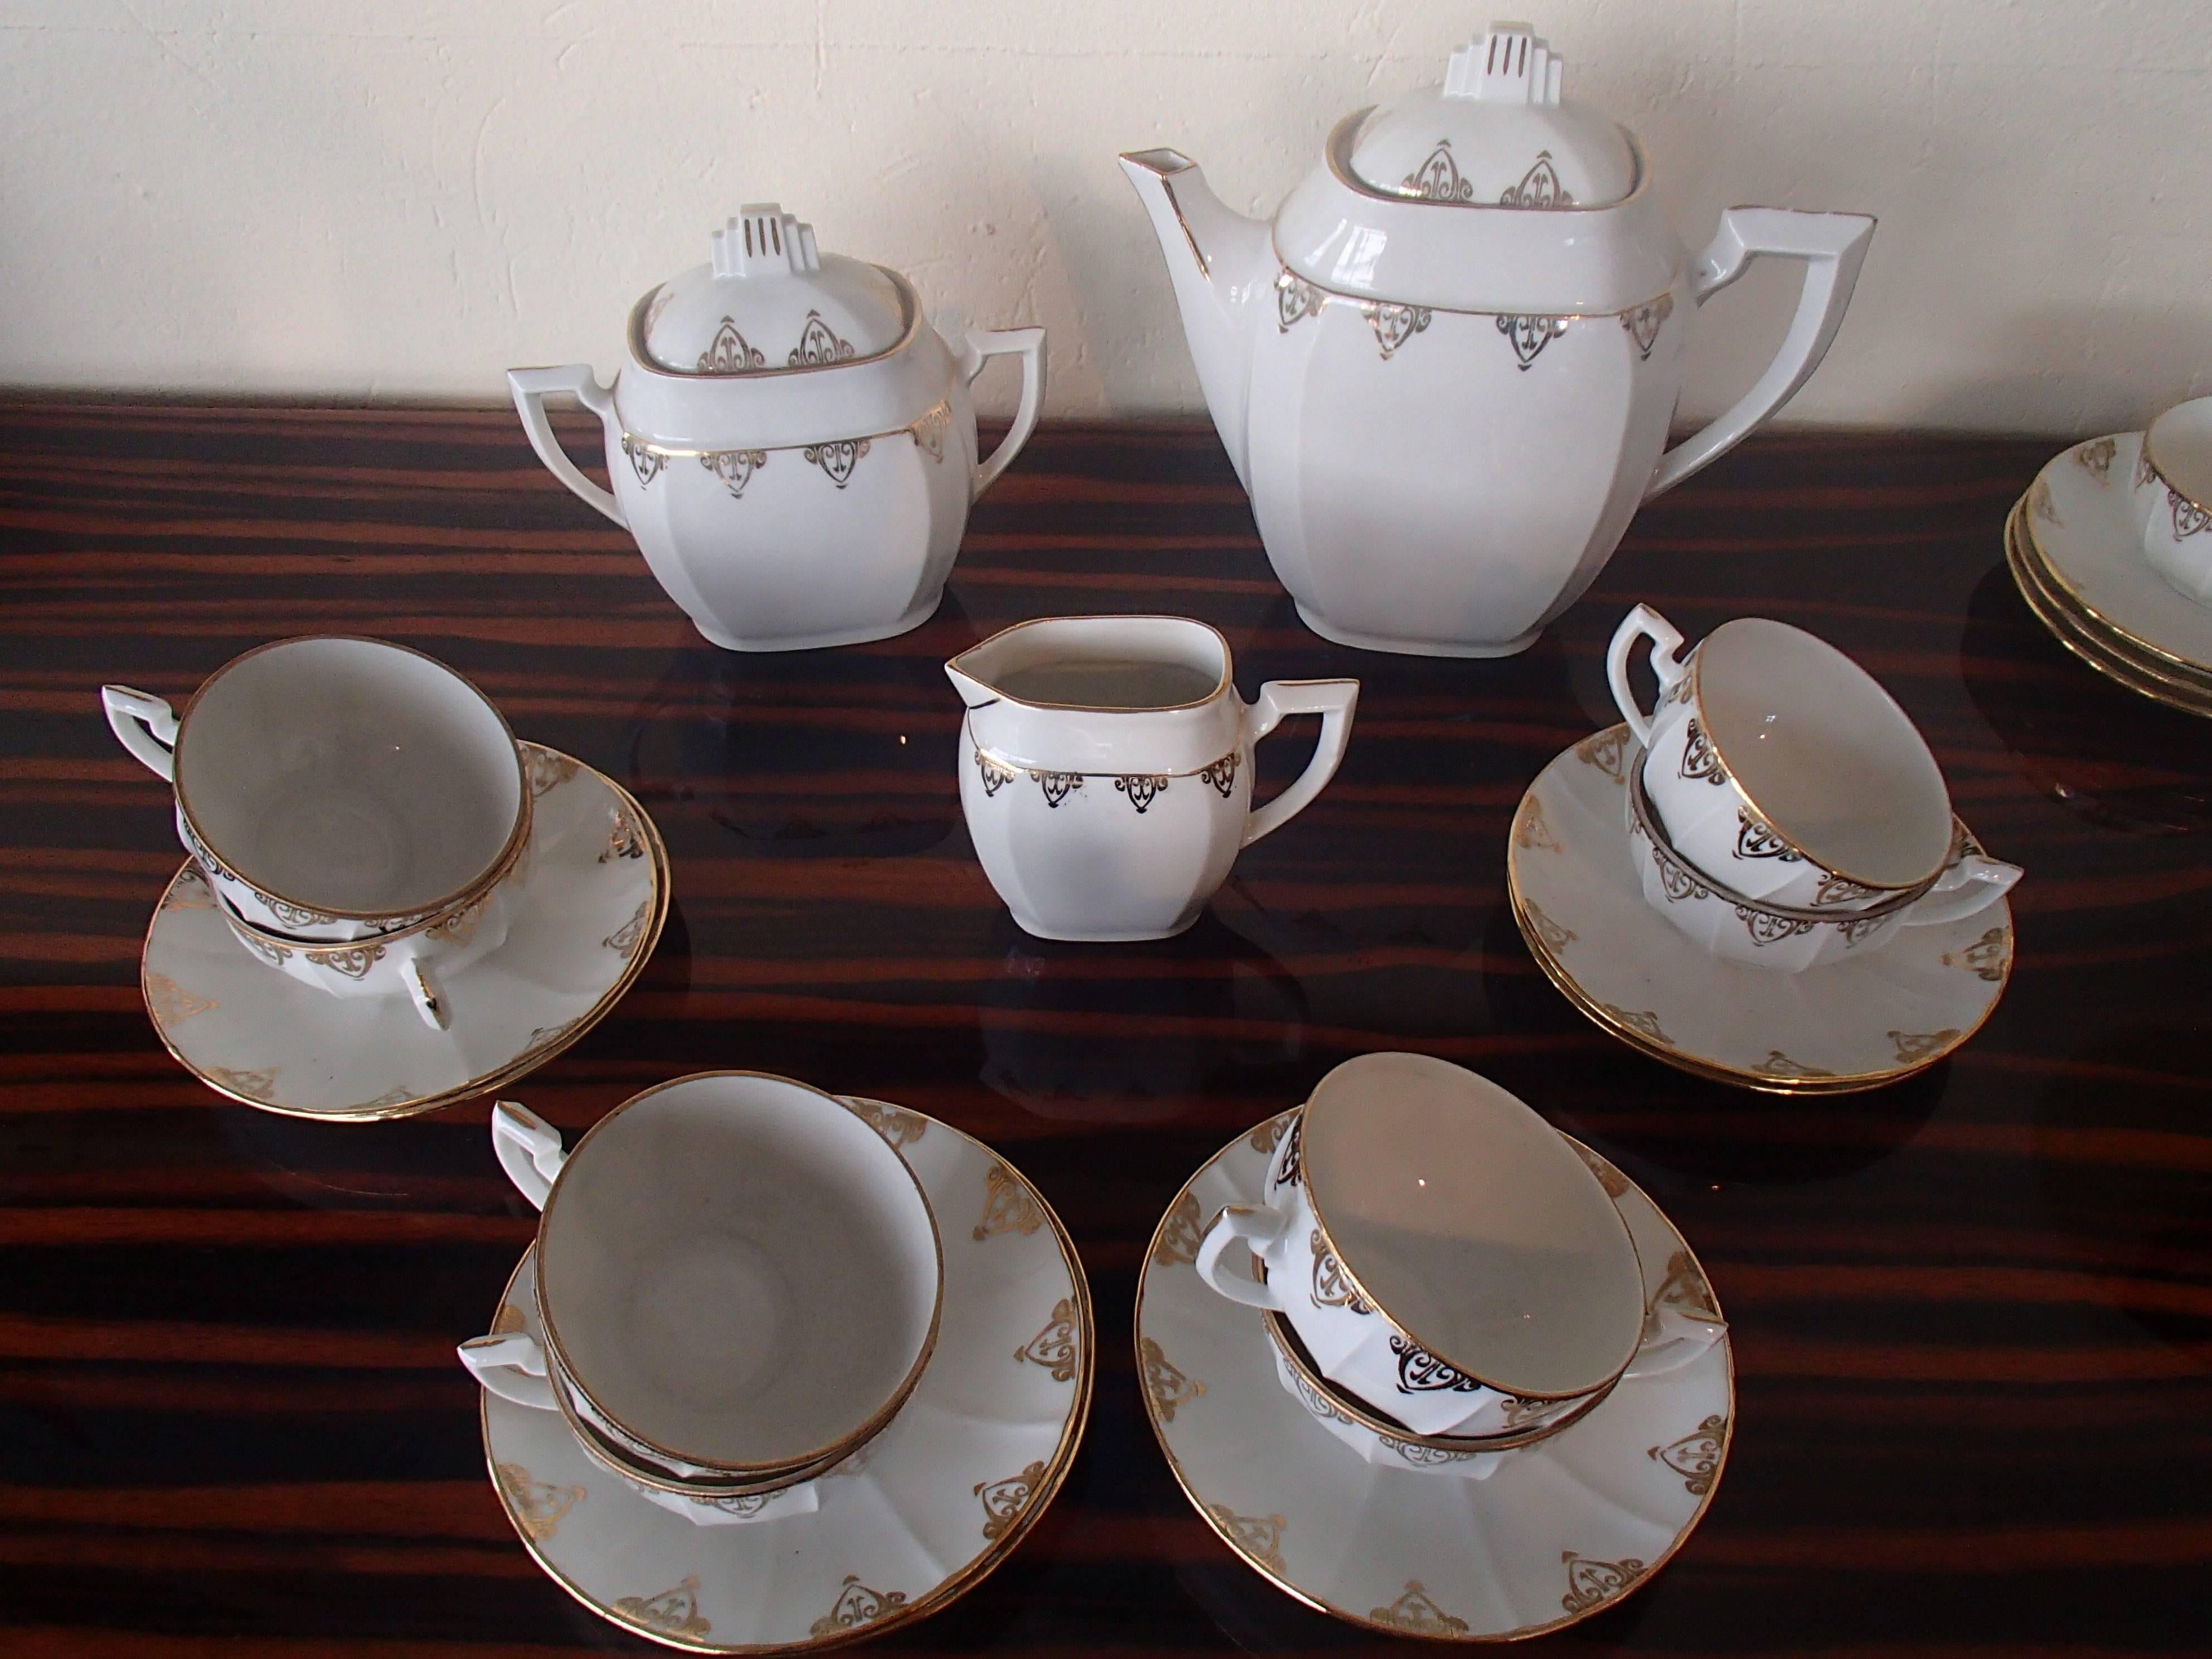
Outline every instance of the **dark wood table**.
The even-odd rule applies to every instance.
[[[1549,1644],[1559,1651],[2091,1656],[2212,1645],[2212,726],[2131,698],[2070,659],[2028,617],[2002,568],[2002,517],[2053,444],[1799,435],[1755,442],[1643,514],[1595,590],[1525,656],[1488,664],[1379,657],[1328,647],[1297,624],[1212,433],[1201,426],[1048,428],[978,508],[945,605],[926,627],[886,644],[779,658],[726,655],[696,636],[626,543],[538,467],[508,411],[0,407],[0,1650],[12,1656],[499,1655],[646,1649],[585,1613],[532,1567],[485,1481],[474,1389],[451,1350],[478,1328],[533,1225],[490,1158],[483,1103],[382,1126],[303,1124],[223,1103],[167,1058],[141,1009],[136,966],[147,915],[179,860],[161,787],[112,743],[94,693],[117,678],[174,697],[251,644],[302,631],[372,632],[424,647],[477,678],[518,728],[604,768],[647,802],[672,851],[677,902],[644,978],[604,1025],[511,1092],[573,1133],[646,1084],[705,1066],[757,1066],[921,1107],[1000,1146],[1039,1183],[1078,1238],[1097,1301],[1100,1377],[1086,1443],[1057,1504],[1000,1573],[891,1647],[1090,1654],[1384,1646],[1292,1603],[1241,1566],[1184,1503],[1146,1425],[1128,1347],[1135,1267],[1160,1211],[1198,1162],[1354,1052],[1416,1048],[1480,1068],[1617,1161],[1678,1218],[1734,1319],[1741,1428],[1703,1528],[1648,1588]],[[1881,675],[1929,733],[1968,821],[2030,875],[2015,896],[2019,964],[1995,1018],[1954,1059],[1887,1091],[1795,1102],[1703,1084],[1632,1054],[1591,1027],[1544,981],[1513,927],[1502,882],[1509,812],[1546,759],[1613,716],[1601,647],[1626,605],[1644,597],[1693,635],[1745,611],[1814,627]],[[1018,934],[973,862],[955,791],[957,710],[940,659],[1017,617],[1108,609],[1187,611],[1227,631],[1247,692],[1265,677],[1357,674],[1364,691],[1342,774],[1297,823],[1250,851],[1197,928],[1165,945],[1054,947]],[[1261,751],[1277,781],[1301,761],[1294,741]]]

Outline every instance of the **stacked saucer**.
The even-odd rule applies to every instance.
[[[1094,1347],[1088,1291],[1065,1232],[1033,1188],[981,1145],[920,1114],[754,1073],[715,1073],[679,1079],[624,1102],[564,1155],[557,1132],[509,1102],[494,1110],[494,1148],[512,1181],[543,1212],[538,1237],[509,1284],[489,1334],[461,1345],[460,1356],[482,1384],[486,1457],[501,1502],[534,1559],[585,1606],[635,1634],[704,1652],[827,1646],[930,1613],[981,1580],[1018,1542],[1066,1477],[1087,1414]]]
[[[130,751],[174,787],[177,830],[189,854],[152,918],[142,960],[142,986],[157,1034],[183,1065],[227,1097],[273,1111],[320,1118],[369,1119],[420,1112],[499,1086],[571,1043],[608,1011],[643,968],[666,913],[667,861],[650,819],[627,793],[566,755],[515,739],[496,708],[469,681],[420,653],[372,640],[318,637],[284,641],[247,653],[209,678],[180,719],[163,701],[119,685],[102,690],[110,725]]]
[[[1545,769],[1516,811],[1507,880],[1516,920],[1544,973],[1594,1022],[1644,1051],[1696,1075],[1778,1092],[1841,1092],[1893,1082],[1936,1063],[1965,1041],[1992,1009],[2009,972],[2013,940],[2004,896],[2021,872],[1989,857],[1954,815],[1936,760],[1901,708],[1850,659],[1806,632],[1756,617],[1727,623],[1682,659],[1682,637],[1647,607],[1636,606],[1614,635],[1607,672],[1628,725],[1585,739]],[[1628,688],[1629,654],[1649,638],[1661,696],[1648,715]]]
[[[1504,1090],[1448,1063],[1412,1054],[1368,1054],[1333,1071],[1306,1103],[1223,1149],[1184,1188],[1155,1234],[1139,1286],[1136,1331],[1148,1413],[1180,1483],[1214,1531],[1247,1563],[1303,1602],[1376,1629],[1472,1641],[1521,1638],[1578,1620],[1644,1583],[1695,1526],[1717,1481],[1733,1425],[1732,1367],[1724,1321],[1692,1254],[1665,1218],[1608,1163],[1554,1131]]]
[[[2100,672],[2132,691],[2188,713],[2212,717],[2212,609],[2181,586],[2179,556],[2194,552],[2212,562],[2212,520],[2145,461],[2146,434],[2124,432],[2077,445],[2050,461],[2010,512],[2005,531],[2008,566],[2029,609],[2067,649]],[[2155,434],[2179,417],[2212,405],[2201,399],[2170,412],[2152,428]],[[2167,565],[2154,564],[2147,541],[2160,544]]]

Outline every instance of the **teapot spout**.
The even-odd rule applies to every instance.
[[[1170,148],[1122,154],[1120,162],[1146,209],[1167,264],[1188,341],[1214,422],[1240,478],[1249,490],[1246,434],[1254,306],[1273,277],[1267,264],[1271,231],[1267,222],[1237,214],[1209,188],[1196,162]]]

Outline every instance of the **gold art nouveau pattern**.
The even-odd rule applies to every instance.
[[[529,1538],[535,1541],[546,1541],[555,1538],[561,1519],[587,1495],[583,1486],[555,1485],[533,1480],[528,1469],[518,1464],[502,1463],[495,1467],[495,1474],[508,1500],[509,1507]]]
[[[1667,1444],[1650,1448],[1647,1455],[1683,1478],[1686,1492],[1700,1497],[1709,1494],[1717,1478],[1727,1433],[1727,1419],[1722,1414],[1711,1414],[1704,1419],[1697,1429]]]
[[[647,1597],[624,1596],[615,1601],[615,1610],[656,1630],[687,1636],[704,1636],[711,1632],[711,1623],[700,1614],[696,1599],[700,1583],[696,1576],[688,1576],[672,1588]]]
[[[880,1101],[858,1097],[840,1097],[843,1103],[857,1115],[871,1124],[894,1147],[903,1147],[918,1142],[926,1135],[928,1121],[919,1114]]]
[[[1194,1263],[1203,1230],[1196,1197],[1185,1192],[1171,1208],[1153,1248],[1152,1260],[1164,1266],[1177,1263]]]
[[[1258,1517],[1239,1515],[1226,1504],[1216,1503],[1206,1504],[1206,1514],[1248,1557],[1278,1572],[1284,1571],[1279,1545],[1287,1522],[1279,1513]]]
[[[986,1175],[986,1201],[982,1217],[973,1231],[973,1237],[979,1242],[993,1236],[1012,1233],[1025,1236],[1034,1234],[1042,1224],[1042,1213],[1036,1198],[1025,1183],[1002,1164],[994,1164]]]
[[[903,1591],[878,1591],[862,1583],[857,1574],[847,1573],[830,1611],[810,1626],[810,1636],[818,1638],[847,1632],[879,1621],[904,1606],[908,1598]]]
[[[998,1480],[977,1483],[972,1490],[983,1508],[982,1536],[995,1541],[1013,1527],[1035,1496],[1042,1482],[1046,1467],[1041,1459],[1029,1464],[1018,1474]]]
[[[1569,1549],[1561,1555],[1566,1575],[1566,1590],[1560,1606],[1569,1613],[1583,1613],[1622,1593],[1643,1577],[1647,1568],[1642,1560],[1627,1557],[1613,1563],[1589,1559]]]
[[[1048,1322],[1035,1337],[1015,1351],[1015,1359],[1044,1367],[1056,1382],[1069,1382],[1075,1376],[1080,1363],[1080,1340],[1077,1311],[1072,1297],[1057,1300]]]
[[[1140,1367],[1146,1391],[1164,1420],[1173,1422],[1177,1409],[1206,1394],[1206,1384],[1185,1375],[1167,1359],[1157,1341],[1148,1337],[1139,1340]]]
[[[1466,1620],[1446,1613],[1418,1579],[1407,1579],[1404,1591],[1389,1605],[1370,1609],[1370,1619],[1411,1635],[1435,1637],[1457,1637],[1466,1635],[1470,1628]]]

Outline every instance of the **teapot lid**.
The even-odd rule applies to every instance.
[[[774,204],[754,204],[713,233],[712,259],[663,283],[647,301],[633,343],[654,368],[678,374],[737,375],[830,367],[877,356],[897,345],[910,330],[907,305],[889,274],[875,265],[838,254],[819,255],[813,229]]]
[[[1352,151],[1351,166],[1359,182],[1376,191],[1447,204],[1557,209],[1608,206],[1628,197],[1639,184],[1637,155],[1626,133],[1601,111],[1561,96],[1563,63],[1525,23],[1493,23],[1480,40],[1454,51],[1443,85],[1419,88],[1380,107],[1366,121]]]

